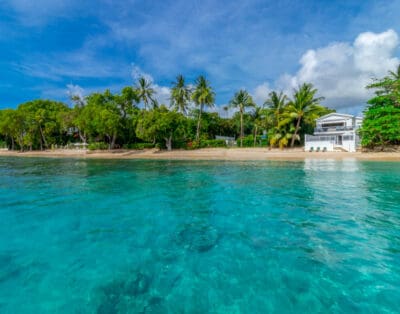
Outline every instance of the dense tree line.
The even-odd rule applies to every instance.
[[[170,104],[159,104],[156,99],[156,90],[146,78],[140,78],[135,86],[123,88],[119,93],[112,93],[108,90],[101,93],[93,93],[83,98],[72,96],[73,107],[57,101],[39,99],[21,104],[15,109],[5,109],[0,111],[0,138],[11,149],[27,150],[60,147],[73,143],[86,143],[95,148],[130,148],[158,146],[164,148],[193,148],[209,146],[223,146],[223,142],[214,140],[216,135],[228,136],[238,138],[238,146],[255,146],[261,143],[275,147],[293,146],[301,143],[304,134],[313,131],[315,118],[333,111],[320,105],[321,97],[316,97],[317,91],[311,84],[303,84],[294,91],[292,99],[282,93],[271,92],[262,107],[257,107],[248,91],[242,90],[237,92],[224,110],[232,108],[236,111],[232,117],[224,117],[207,109],[214,107],[215,93],[208,80],[202,76],[198,77],[193,86],[186,83],[184,77],[179,75],[171,87]]]
[[[390,71],[388,75],[381,79],[377,79],[371,84],[367,88],[375,90],[375,96],[368,101],[368,105],[364,113],[364,118],[362,127],[360,131],[363,146],[370,148],[379,147],[384,148],[385,146],[400,145],[400,64],[395,71]]]

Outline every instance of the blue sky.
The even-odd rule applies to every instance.
[[[178,74],[183,74],[190,83],[200,74],[206,75],[217,93],[216,105],[225,105],[239,88],[247,89],[260,105],[272,89],[281,89],[290,93],[300,83],[307,81],[314,83],[326,98],[325,104],[343,112],[360,113],[370,94],[362,88],[373,77],[383,75],[399,63],[399,48],[400,20],[397,15],[400,10],[400,1],[245,1],[175,1],[47,0],[2,0],[0,6],[0,108],[13,107],[29,99],[46,98],[68,101],[68,93],[88,93],[109,88],[116,92],[123,86],[132,85],[138,75],[146,75],[153,80],[161,101],[166,101],[171,83]]]

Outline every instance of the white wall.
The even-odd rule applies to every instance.
[[[309,142],[305,142],[305,151],[310,151],[311,147],[315,148],[314,149],[315,152],[317,148],[320,147],[321,152],[325,146],[327,149],[327,151],[333,151],[333,148],[334,144],[329,141],[311,141]]]
[[[351,141],[344,141],[343,140],[342,145],[335,145],[335,144],[328,141],[315,141],[305,142],[305,146],[304,147],[305,151],[310,151],[311,147],[313,147],[314,151],[319,147],[321,151],[322,151],[324,147],[326,147],[328,152],[329,151],[334,151],[334,147],[341,147],[350,152],[355,152],[356,150],[355,141],[353,140],[354,141],[349,140]]]
[[[355,140],[345,141],[344,139],[341,146],[342,147],[348,151],[351,152],[355,152],[356,150],[355,144]]]

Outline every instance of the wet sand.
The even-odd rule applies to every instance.
[[[400,161],[400,152],[358,152],[354,153],[340,152],[306,152],[301,148],[281,150],[277,149],[259,148],[207,148],[209,149],[189,150],[176,150],[170,151],[154,149],[138,150],[89,151],[85,150],[65,150],[61,149],[57,150],[19,152],[15,151],[0,150],[0,156],[33,157],[68,158],[109,159],[144,159],[167,160],[237,160],[241,161],[250,160],[292,160],[315,159],[354,159],[365,160],[388,161]]]

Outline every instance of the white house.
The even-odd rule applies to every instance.
[[[362,118],[346,114],[335,113],[331,113],[316,119],[316,127],[314,130],[314,135],[305,135],[305,151],[340,151],[355,152],[360,144],[360,139],[357,133],[358,127],[359,129],[362,123]]]

